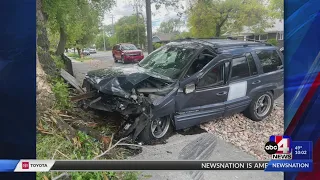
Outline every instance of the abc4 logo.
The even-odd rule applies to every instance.
[[[273,142],[274,141],[270,141],[265,144],[265,148],[264,148],[267,153],[270,154],[274,154],[278,151],[278,147],[277,143]]]
[[[282,154],[286,154],[291,153],[289,145],[289,141],[287,139],[283,139],[277,144],[276,142],[272,141],[270,141],[265,144],[265,148],[264,148],[267,153],[270,154],[275,154],[280,152]]]

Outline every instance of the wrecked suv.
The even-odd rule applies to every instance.
[[[262,43],[222,39],[185,39],[170,43],[154,51],[138,64],[98,70],[88,72],[83,84],[88,93],[92,94],[91,98],[84,101],[85,106],[103,111],[118,112],[123,115],[123,136],[130,136],[135,140],[149,142],[154,139],[159,139],[169,135],[173,129],[177,130],[187,128],[207,121],[241,112],[254,121],[261,121],[269,115],[273,108],[274,100],[283,94],[283,56],[277,47]]]

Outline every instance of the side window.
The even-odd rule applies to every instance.
[[[246,57],[240,57],[232,60],[232,65],[231,76],[231,80],[235,80],[250,76],[249,66],[248,65]]]
[[[263,68],[263,72],[266,73],[278,70],[281,65],[282,67],[282,62],[277,52],[278,51],[273,50],[271,51],[260,51],[256,52],[256,53],[260,60],[261,64],[261,65]]]
[[[200,88],[215,85],[220,85],[224,84],[224,70],[225,64],[222,64],[214,67],[210,70],[202,77],[197,85],[197,88]]]
[[[258,72],[257,73],[257,68],[255,62],[251,53],[246,53],[246,57],[249,65],[250,74],[252,75],[256,75]]]
[[[216,55],[212,54],[213,53],[207,50],[204,50],[197,58],[193,63],[189,69],[188,70],[186,74],[186,77],[189,77],[196,73],[200,70],[212,60]]]

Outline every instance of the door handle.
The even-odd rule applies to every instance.
[[[228,93],[225,91],[217,93],[216,94],[216,95],[221,96],[222,95],[226,95]]]
[[[258,81],[255,81],[251,84],[257,84],[261,82],[260,80],[256,80]]]

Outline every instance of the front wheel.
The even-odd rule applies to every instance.
[[[263,92],[265,93],[261,93],[254,97],[251,103],[247,109],[243,114],[254,121],[260,121],[264,119],[268,116],[269,116],[272,111],[274,103],[273,94],[270,92]]]
[[[121,61],[124,65],[125,63],[125,61],[123,56],[121,56]]]
[[[167,117],[158,118],[148,122],[147,126],[145,128],[139,135],[138,140],[144,142],[144,143],[149,144],[152,140],[156,140],[163,139],[167,137],[172,133],[173,129],[171,121],[171,119],[169,116],[165,116]]]

